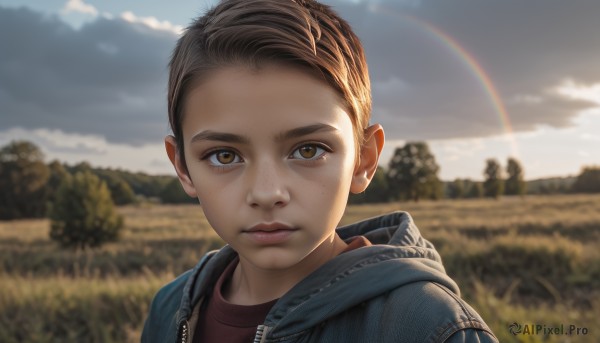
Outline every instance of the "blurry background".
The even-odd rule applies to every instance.
[[[373,93],[373,121],[383,124],[387,140],[377,176],[366,193],[352,197],[343,224],[392,210],[409,210],[423,232],[441,252],[448,272],[503,341],[591,342],[600,340],[600,251],[600,116],[600,2],[586,1],[363,0],[325,1],[350,22],[366,48]],[[163,137],[169,133],[166,110],[167,63],[174,44],[186,25],[216,2],[194,1],[0,0],[0,342],[137,341],[150,298],[161,285],[193,265],[205,251],[223,244],[212,232],[198,208],[183,194],[163,148]],[[97,241],[83,239],[58,224],[86,199],[93,199],[94,215],[112,218],[101,229],[108,233]],[[588,335],[573,336],[509,334],[508,327],[511,323],[588,327]],[[70,192],[77,184],[105,184],[106,191]]]

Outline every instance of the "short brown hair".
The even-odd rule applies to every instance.
[[[362,45],[348,23],[337,15],[330,7],[312,0],[224,0],[193,22],[178,41],[169,64],[168,107],[170,125],[176,140],[178,153],[185,166],[184,147],[182,128],[183,116],[182,109],[188,92],[212,70],[236,64],[243,64],[257,69],[269,62],[299,67],[330,85],[342,99],[353,124],[357,162],[359,155],[359,148],[364,142],[364,131],[369,122],[371,111],[371,95],[367,64]]]

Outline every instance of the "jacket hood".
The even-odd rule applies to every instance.
[[[340,254],[320,267],[280,298],[266,317],[265,324],[269,329],[269,335],[273,338],[287,336],[310,328],[370,299],[411,283],[426,281],[436,282],[459,296],[459,289],[455,282],[447,276],[438,253],[430,242],[423,238],[409,214],[405,212],[393,212],[388,214],[364,220],[353,224],[338,228],[337,233],[344,240],[363,235],[374,245],[359,248]],[[197,302],[201,296],[210,291],[208,286],[217,278],[225,267],[237,254],[227,246],[216,253],[208,256],[210,260],[199,270],[192,272],[197,277],[191,277],[184,293],[180,310],[181,315],[191,312],[191,305]]]
[[[275,304],[264,322],[270,329],[272,337],[289,335],[314,326],[370,299],[410,283],[428,281],[439,283],[459,296],[459,289],[455,282],[446,274],[439,255],[432,244],[421,236],[420,232],[407,212],[394,212],[389,214],[369,219],[337,229],[338,235],[345,240],[355,236],[364,235],[373,245],[356,249],[339,255],[322,266],[294,287]]]

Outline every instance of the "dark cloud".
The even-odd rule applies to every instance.
[[[374,120],[383,123],[388,139],[426,139],[487,136],[501,133],[504,129],[500,116],[482,82],[461,56],[446,45],[422,23],[428,22],[454,38],[477,59],[495,85],[508,111],[513,128],[518,131],[532,130],[541,125],[568,127],[578,112],[592,104],[567,99],[548,91],[567,78],[590,84],[600,82],[600,69],[596,66],[600,57],[600,2],[586,1],[505,0],[483,1],[476,0],[412,1],[387,0],[354,2],[332,0],[327,2],[350,21],[366,48],[373,88]],[[103,135],[108,141],[135,144],[159,141],[167,131],[166,106],[166,66],[177,36],[165,31],[158,31],[116,19],[110,20],[100,17],[76,31],[57,17],[48,17],[24,8],[16,10],[0,8],[0,98],[3,128],[15,127],[61,129],[67,132]],[[520,97],[540,98],[540,101],[512,101]]]
[[[176,36],[165,31],[157,31],[120,20],[109,20],[101,17],[77,31],[56,17],[43,15],[25,8],[17,9],[0,8],[0,72],[0,100],[2,104],[3,120],[2,126],[14,127],[62,129],[63,131],[103,135],[110,141],[134,144],[160,140],[167,130],[165,93],[166,89],[166,64]]]

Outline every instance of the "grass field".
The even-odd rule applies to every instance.
[[[470,200],[350,206],[342,220],[341,225],[396,210],[409,211],[425,237],[434,243],[441,254],[448,274],[455,279],[461,288],[463,295],[488,323],[502,342],[600,342],[600,195],[567,195],[550,197],[504,198],[500,200]],[[137,342],[151,298],[160,286],[194,265],[206,251],[220,247],[223,243],[211,230],[197,205],[182,206],[142,205],[118,209],[125,217],[126,226],[121,240],[96,250],[83,253],[61,250],[48,239],[49,223],[45,220],[31,220],[0,222],[0,342]],[[548,327],[573,326],[586,329],[587,335],[512,335],[507,327],[514,322],[522,325],[535,324]]]

